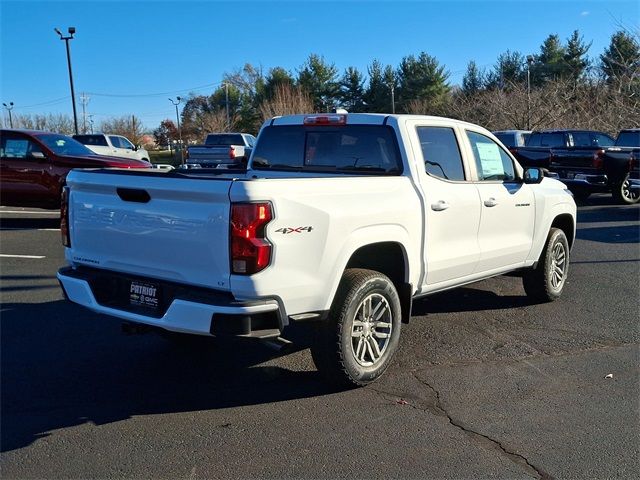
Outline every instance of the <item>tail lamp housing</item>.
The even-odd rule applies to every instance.
[[[247,203],[241,202],[231,204],[230,227],[230,247],[231,273],[241,275],[251,275],[264,269],[269,265],[271,260],[272,246],[266,237],[266,226],[273,218],[273,212],[271,204],[267,202],[255,203]]]
[[[236,157],[235,147],[231,146],[229,148],[229,159],[230,159],[234,160]]]
[[[63,246],[67,247],[71,247],[71,243],[69,223],[69,186],[63,186],[61,193],[60,218],[60,225],[61,237]]]
[[[603,159],[605,151],[601,149],[594,152],[592,163],[592,167],[596,169],[601,169],[603,166]]]

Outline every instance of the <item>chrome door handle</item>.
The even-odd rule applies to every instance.
[[[431,205],[431,209],[435,211],[442,211],[448,209],[450,205],[445,201],[443,200],[439,200],[438,202],[434,203]]]
[[[492,197],[484,201],[484,205],[488,207],[493,207],[497,205],[499,203],[495,200],[496,199]]]

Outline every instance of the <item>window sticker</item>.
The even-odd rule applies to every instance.
[[[484,143],[478,142],[476,145],[480,159],[483,177],[487,177],[504,174],[503,166],[499,148],[495,143]]]

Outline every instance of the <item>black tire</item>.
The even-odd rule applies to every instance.
[[[317,326],[311,348],[312,358],[317,368],[328,381],[337,386],[363,386],[374,381],[382,375],[389,365],[398,347],[401,327],[401,303],[395,287],[388,277],[378,272],[364,269],[347,269],[343,275],[331,308],[328,319]]]
[[[526,272],[523,276],[523,283],[524,289],[528,297],[537,302],[550,302],[559,298],[564,287],[569,270],[569,247],[566,235],[561,229],[555,228],[551,228],[544,248],[536,267]]]
[[[573,187],[570,189],[576,201],[584,202],[585,201],[590,197],[591,193],[592,192],[587,189],[582,187]]]
[[[631,205],[640,202],[640,191],[636,190],[635,191],[630,189],[629,174],[624,178],[616,182],[612,186],[612,193],[614,200],[618,203],[626,205]]]

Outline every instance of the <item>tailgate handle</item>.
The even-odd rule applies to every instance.
[[[117,188],[117,193],[120,198],[125,201],[131,202],[144,203],[148,203],[151,198],[149,194],[146,190],[141,189],[123,188]]]

